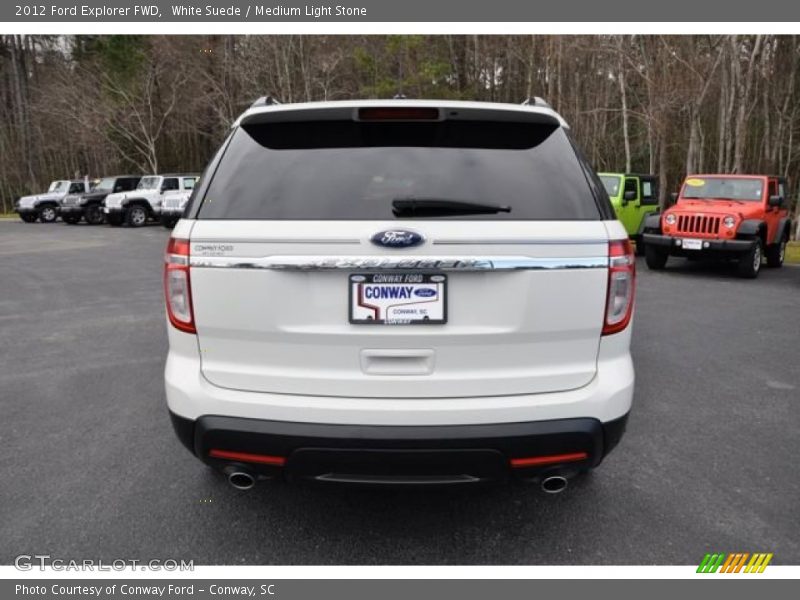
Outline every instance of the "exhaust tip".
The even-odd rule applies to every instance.
[[[568,484],[568,480],[564,477],[559,475],[545,477],[541,484],[541,488],[545,493],[556,494],[565,490]]]
[[[248,490],[254,487],[255,483],[254,477],[248,473],[241,471],[234,471],[228,474],[228,481],[231,486],[239,490]]]

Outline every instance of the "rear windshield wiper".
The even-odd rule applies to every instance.
[[[468,214],[495,214],[501,212],[511,212],[511,207],[465,201],[438,199],[410,198],[396,199],[392,201],[393,214],[398,217],[405,216],[412,216],[429,217]]]

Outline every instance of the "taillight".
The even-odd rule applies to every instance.
[[[170,323],[179,330],[190,333],[196,333],[193,315],[190,280],[189,263],[189,240],[172,238],[168,242],[165,257],[164,286],[167,312]]]
[[[623,240],[609,241],[609,260],[607,298],[605,316],[602,334],[607,335],[616,333],[625,329],[630,321],[633,309],[635,290],[635,258],[630,240]]]

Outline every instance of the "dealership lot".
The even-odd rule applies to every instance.
[[[460,491],[376,491],[261,484],[249,492],[237,492],[187,453],[172,432],[164,404],[162,374],[166,345],[161,286],[162,255],[168,233],[157,225],[140,229],[34,224],[0,220],[0,410],[3,414],[0,508],[3,517],[0,562],[9,564],[17,554],[49,554],[55,558],[150,559],[175,558],[210,564],[695,564],[707,551],[774,552],[774,564],[800,563],[800,525],[796,512],[800,488],[798,449],[800,378],[800,268],[765,269],[756,281],[738,280],[733,269],[674,260],[665,273],[649,273],[641,262],[633,347],[637,373],[635,405],[623,442],[597,471],[555,496],[542,494],[536,486],[516,486]]]

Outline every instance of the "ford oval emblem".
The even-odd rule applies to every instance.
[[[438,292],[432,288],[419,288],[414,291],[415,295],[419,297],[428,298],[435,296]]]
[[[422,243],[424,240],[423,236],[413,231],[401,230],[386,230],[374,234],[370,239],[373,244],[388,248],[404,248],[416,246]]]

